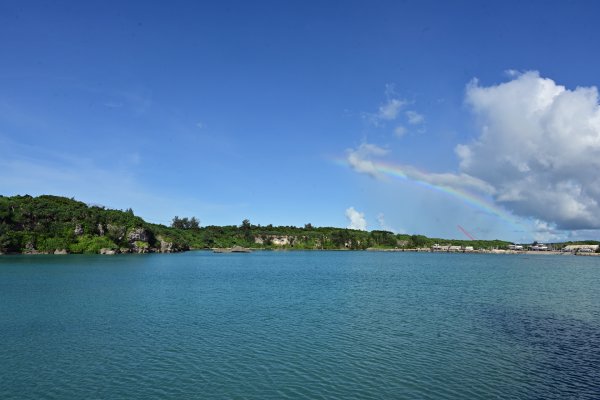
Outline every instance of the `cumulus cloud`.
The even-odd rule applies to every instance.
[[[347,162],[356,172],[365,173],[377,179],[380,175],[372,160],[372,157],[383,156],[389,152],[385,149],[373,144],[363,143],[358,148],[347,150]]]
[[[346,217],[349,222],[348,229],[366,230],[367,224],[364,213],[356,211],[353,207],[349,207],[345,212]]]
[[[377,221],[380,229],[387,231],[394,232],[394,229],[393,229],[389,226],[385,220],[385,216],[383,213],[379,213],[377,216]]]
[[[509,81],[495,85],[483,86],[475,79],[466,86],[465,102],[474,116],[477,133],[472,141],[457,145],[454,149],[459,161],[457,172],[439,173],[425,173],[411,166],[397,166],[407,178],[485,195],[516,215],[530,220],[533,225],[533,233],[540,239],[553,239],[560,232],[600,229],[600,123],[600,107],[597,87],[567,88],[534,71],[524,72],[510,70],[506,72]],[[359,148],[347,150],[347,161],[355,171],[379,178],[382,170],[377,158],[387,154],[387,150],[364,142]],[[408,109],[405,113],[409,123],[422,123],[421,115]],[[400,124],[394,133],[400,137],[407,132]],[[395,111],[394,118],[398,115],[399,108]]]
[[[552,225],[547,222],[539,220],[534,220],[533,223],[534,230],[533,235],[534,240],[541,242],[554,242],[560,240],[561,236]]]
[[[504,71],[505,75],[511,78],[513,78],[521,74],[518,70],[512,69],[508,69]]]
[[[550,79],[541,77],[536,71],[516,75],[512,81],[484,88],[475,79],[466,88],[466,102],[475,115],[479,130],[479,136],[471,143],[458,145],[455,150],[459,158],[461,172],[486,183],[494,188],[493,195],[495,201],[521,216],[531,217],[550,223],[563,230],[600,228],[600,131],[600,110],[597,87],[578,87],[572,90],[559,85]]]
[[[408,123],[412,125],[418,125],[424,123],[425,119],[425,117],[421,114],[415,111],[410,110],[405,113],[408,120]]]
[[[363,114],[363,117],[370,121],[373,125],[378,126],[382,125],[383,122],[395,120],[398,116],[402,108],[407,104],[406,100],[395,98],[388,98],[384,104],[380,105],[376,113],[367,113]]]
[[[401,137],[405,135],[407,131],[405,127],[401,125],[398,125],[394,130],[394,135],[397,137]]]
[[[397,99],[389,99],[388,102],[381,106],[379,108],[377,115],[380,119],[385,120],[394,120],[397,116],[401,108],[405,105],[405,101]]]

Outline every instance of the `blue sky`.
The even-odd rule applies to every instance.
[[[579,177],[577,170],[596,170],[600,152],[599,104],[593,93],[600,80],[600,55],[596,50],[600,29],[596,20],[600,8],[594,1],[566,2],[274,2],[41,2],[11,1],[0,4],[0,192],[5,195],[54,193],[118,209],[132,207],[137,214],[153,222],[168,223],[174,215],[199,217],[202,224],[239,224],[245,217],[258,224],[346,226],[461,238],[460,225],[477,237],[520,240],[598,239],[600,197],[593,176]],[[570,143],[581,144],[567,155],[554,150]],[[384,165],[404,173],[404,177],[384,171]],[[519,108],[511,107],[529,96],[534,96]],[[540,109],[528,107],[545,96]]]

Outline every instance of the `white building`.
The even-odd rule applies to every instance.
[[[599,245],[594,245],[584,244],[582,245],[568,245],[564,247],[563,251],[578,252],[595,252],[599,249]]]
[[[549,249],[547,245],[543,244],[540,243],[535,245],[530,246],[530,249],[536,251],[548,251]]]

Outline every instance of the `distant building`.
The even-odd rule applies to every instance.
[[[512,244],[508,246],[508,249],[511,250],[522,250],[525,248],[522,245]]]
[[[529,250],[538,251],[548,251],[549,249],[547,245],[543,244],[540,243],[540,244],[533,245],[529,247],[531,249]]]
[[[444,245],[434,244],[431,248],[432,251],[443,252],[459,252],[470,251],[474,251],[474,248],[471,246],[461,247],[463,246],[449,245],[448,244]]]
[[[570,252],[582,252],[582,253],[586,252],[588,253],[597,251],[599,247],[599,245],[594,245],[584,244],[582,245],[568,245],[563,248],[563,251]]]

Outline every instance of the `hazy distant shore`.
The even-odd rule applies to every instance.
[[[573,255],[582,256],[600,256],[600,253],[567,252],[563,251],[544,251],[522,250],[524,251],[516,250],[475,250],[467,251],[463,250],[457,251],[437,251],[426,248],[416,249],[394,249],[374,248],[370,248],[366,251],[387,252],[415,252],[438,253],[455,253],[478,254],[500,254],[523,255],[550,255],[569,256]]]

